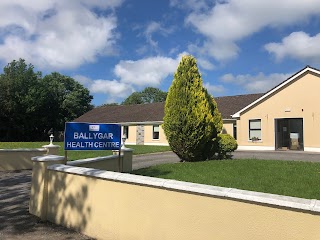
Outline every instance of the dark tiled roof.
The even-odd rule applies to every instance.
[[[73,121],[80,122],[106,123],[136,122],[159,121],[163,121],[164,111],[164,103],[150,103],[146,104],[126,105],[107,106],[99,107],[95,108],[76,119]]]
[[[163,121],[164,113],[164,102],[160,103],[153,103],[133,105],[128,105],[108,106],[98,107],[86,113],[73,121],[78,122],[108,123],[138,122],[159,121]],[[264,94],[246,94],[248,95],[243,95],[220,97],[216,97],[215,99],[217,103],[219,111],[221,112],[223,119],[232,119],[231,115],[242,109],[262,96]]]
[[[258,93],[260,94],[254,94],[240,95],[232,96],[216,97],[215,100],[217,103],[218,109],[222,115],[223,120],[224,119],[232,119],[231,115],[239,111],[248,105],[264,95],[263,93]]]

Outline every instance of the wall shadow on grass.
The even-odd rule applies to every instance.
[[[152,168],[141,168],[143,169],[134,170],[132,173],[132,174],[145,176],[156,177],[160,177],[158,178],[164,177],[172,173],[172,171],[165,170],[161,170]]]

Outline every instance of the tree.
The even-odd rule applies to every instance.
[[[215,102],[202,85],[202,79],[197,67],[195,58],[191,56],[184,56],[181,61],[174,75],[174,79],[168,93],[165,105],[165,113],[163,126],[167,139],[172,150],[179,156],[182,161],[198,161],[208,159],[208,153],[206,149],[209,143],[211,144],[214,136],[217,136],[218,119],[215,123],[214,114],[216,113],[217,109]]]
[[[52,128],[55,130],[63,130],[65,121],[70,121],[81,115],[94,107],[90,104],[92,97],[87,89],[70,77],[64,76],[58,73],[53,73],[42,78],[41,72],[34,72],[34,67],[30,63],[28,66],[22,58],[18,61],[13,61],[4,68],[4,73],[0,75],[0,141],[24,141],[47,140],[47,131]]]
[[[167,93],[157,88],[149,87],[148,87],[143,90],[144,91],[139,92],[135,92],[133,93],[126,99],[122,102],[123,105],[140,104],[147,103],[160,102],[164,102],[166,99]]]
[[[93,108],[91,104],[92,97],[89,92],[89,90],[69,76],[66,76],[56,72],[52,73],[44,77],[42,82],[43,92],[45,96],[45,106],[47,109],[46,114],[50,115],[49,116],[47,128],[62,131],[64,128],[65,122],[71,121],[78,117],[82,115]]]
[[[111,106],[118,106],[119,104],[115,102],[111,102],[113,103],[106,103],[99,106],[97,107]]]
[[[16,140],[18,141],[24,139],[29,141],[33,133],[33,132],[37,130],[38,125],[34,119],[37,115],[38,112],[39,102],[37,90],[41,79],[41,72],[34,72],[34,68],[30,63],[28,66],[22,58],[17,61],[13,61],[4,68],[4,73],[0,75],[0,112],[1,110],[0,119],[0,130],[1,140]]]
[[[207,159],[212,159],[215,154],[220,152],[219,151],[219,145],[216,144],[218,138],[217,138],[223,127],[223,123],[221,114],[218,109],[217,104],[213,97],[210,95],[206,89],[204,89],[207,98],[209,102],[209,106],[211,113],[213,117],[213,121],[215,129],[215,131],[212,131],[212,134],[210,138],[211,139],[206,145],[205,151],[204,152],[206,156]]]
[[[165,101],[167,96],[167,92],[165,92],[157,88],[149,87],[148,87],[141,91],[141,97],[143,102],[146,103],[160,102],[164,102]]]
[[[131,95],[122,102],[122,105],[127,105],[140,104],[144,103],[141,97],[141,93],[139,92],[133,92]]]

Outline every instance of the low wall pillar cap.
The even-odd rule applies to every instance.
[[[128,151],[129,152],[134,150],[130,148],[128,148],[124,147],[126,148],[121,148],[121,151]]]
[[[47,144],[49,145],[44,145],[41,147],[46,148],[60,148],[60,145]]]

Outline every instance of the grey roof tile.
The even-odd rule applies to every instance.
[[[153,103],[130,105],[121,105],[97,107],[74,120],[76,122],[82,122],[105,123],[119,123],[128,122],[132,123],[137,122],[163,121],[164,113],[164,102],[159,103]],[[222,115],[223,119],[232,119],[230,116],[240,110],[262,96],[264,94],[260,93],[261,94],[252,94],[232,96],[218,97],[215,98],[218,108]]]

